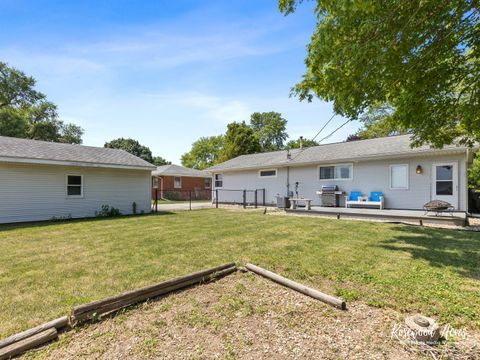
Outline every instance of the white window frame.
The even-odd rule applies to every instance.
[[[222,173],[218,173],[214,174],[214,185],[215,189],[219,189],[223,188],[223,175]],[[221,180],[218,180],[222,182],[222,186],[217,186],[217,180],[217,175],[220,175],[221,176]]]
[[[276,168],[272,168],[270,169],[262,169],[258,171],[258,177],[261,178],[276,178],[278,173],[277,169]],[[275,171],[275,175],[271,175],[263,176],[260,174],[265,171]]]
[[[182,187],[182,177],[180,176],[174,176],[174,189],[181,189]],[[179,186],[177,186],[176,178],[177,180],[177,178],[180,179]]]
[[[212,185],[212,178],[204,178],[204,185],[205,189],[211,189]],[[210,185],[208,186],[206,185],[206,181],[207,179],[210,180]]]
[[[154,189],[158,189],[158,187],[159,183],[158,178],[157,176],[153,176],[152,184]]]
[[[409,190],[409,164],[391,164],[389,167],[389,186],[390,190],[397,190],[402,191]],[[393,167],[397,167],[400,166],[406,167],[406,187],[400,187],[402,188],[392,186],[392,169]]]
[[[317,178],[321,181],[352,181],[354,177],[354,164],[352,163],[340,163],[336,164],[324,164],[318,165],[317,170]],[[335,177],[331,179],[321,179],[320,176],[320,168],[323,167],[334,167],[334,176],[336,175],[336,171],[335,167],[339,167],[341,166],[350,166],[351,168],[350,177],[348,178],[335,178]]]
[[[84,198],[84,176],[80,174],[66,174],[65,176],[65,180],[66,184],[65,191],[66,198]],[[77,185],[70,185],[68,184],[68,180],[69,176],[71,176],[80,177],[81,179],[80,189],[81,193],[80,195],[69,195],[68,192],[68,187],[71,186],[79,186]]]

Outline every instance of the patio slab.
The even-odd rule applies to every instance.
[[[312,215],[325,216],[337,218],[348,218],[371,219],[385,221],[406,222],[420,224],[445,224],[457,226],[465,226],[467,222],[467,217],[465,212],[455,212],[442,214],[437,216],[430,212],[426,215],[424,210],[408,210],[386,209],[381,210],[377,209],[363,208],[326,207],[316,206],[312,206],[311,210],[306,210],[303,208],[298,208],[294,210],[286,209],[287,213],[298,213]]]

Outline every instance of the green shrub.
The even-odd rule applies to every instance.
[[[115,217],[120,216],[122,215],[119,209],[110,206],[106,204],[105,204],[101,206],[101,210],[95,213],[97,217]]]

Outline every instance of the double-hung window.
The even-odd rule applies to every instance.
[[[353,177],[353,164],[340,164],[336,165],[320,166],[319,169],[319,180],[351,180]]]
[[[206,189],[210,189],[211,187],[211,180],[213,179],[209,178],[205,178],[204,183],[205,190]]]
[[[175,176],[174,179],[174,188],[176,188],[177,189],[182,187],[182,181],[181,177],[179,177]]]
[[[215,188],[219,188],[223,187],[223,178],[222,174],[215,174]]]
[[[66,191],[67,197],[74,198],[79,198],[83,197],[83,176],[81,175],[67,175],[66,183]]]

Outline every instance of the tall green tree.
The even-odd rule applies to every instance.
[[[288,136],[286,129],[287,120],[283,118],[280,113],[271,111],[273,112],[256,112],[251,115],[250,120],[250,125],[258,138],[262,151],[274,151],[282,149]]]
[[[310,42],[305,62],[307,70],[301,81],[294,87],[293,92],[302,100],[310,100],[314,97],[333,102],[335,113],[355,120],[371,106],[377,103],[386,104],[393,109],[391,120],[397,128],[410,129],[413,135],[413,146],[427,142],[440,147],[460,137],[466,142],[480,139],[480,43],[478,2],[471,0],[434,1],[362,0],[354,1],[346,0],[324,1],[317,0],[315,10],[317,25]],[[279,8],[285,14],[291,14],[302,0],[279,0]]]
[[[244,122],[235,122],[228,124],[226,135],[225,133],[224,145],[220,155],[220,161],[225,161],[241,155],[250,154],[261,152],[262,149],[258,138],[255,134],[255,130]]]
[[[193,143],[190,151],[182,155],[181,160],[182,165],[187,167],[196,169],[201,170],[207,168],[216,164],[219,160],[220,154],[223,148],[224,142],[224,138],[223,134],[218,136],[202,137],[198,140]]]
[[[34,89],[35,83],[35,79],[14,68],[8,66],[6,63],[0,62],[0,135],[40,140],[80,144],[82,141],[83,129],[77,125],[66,123],[59,119],[56,105],[46,100],[46,96],[42,93]]]
[[[129,152],[129,153],[139,157],[148,162],[153,164],[153,158],[151,150],[146,146],[142,145],[136,140],[129,138],[118,138],[105,143],[104,146],[106,148],[120,149]]]

